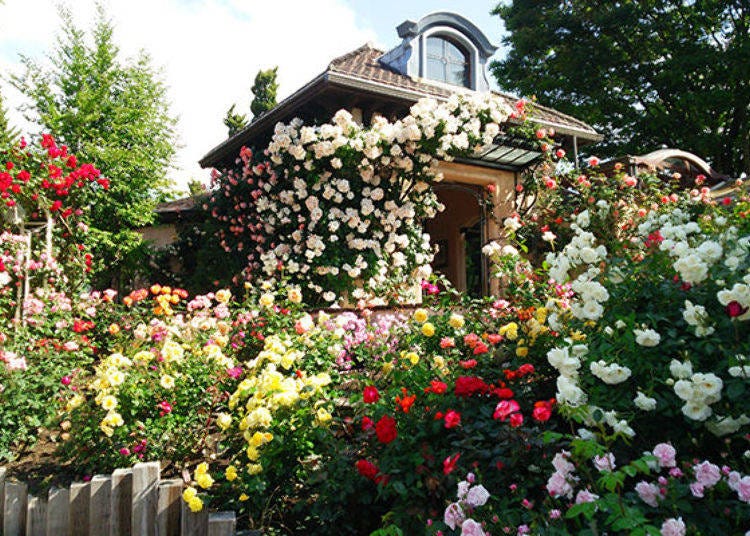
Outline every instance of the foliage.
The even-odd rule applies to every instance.
[[[246,115],[234,111],[237,104],[233,104],[227,111],[223,121],[228,130],[228,136],[230,137],[242,130],[249,122]]]
[[[84,203],[90,207],[91,247],[97,259],[94,269],[95,280],[100,284],[119,284],[136,266],[144,244],[135,229],[153,222],[153,209],[170,184],[166,176],[175,149],[173,128],[175,122],[169,113],[165,87],[146,53],[140,53],[136,58],[122,61],[113,37],[113,27],[101,9],[90,35],[75,26],[69,12],[62,10],[62,34],[50,55],[51,64],[46,68],[28,57],[22,58],[26,71],[12,78],[14,85],[31,100],[30,116],[85,161],[94,162],[111,181],[111,191],[106,193],[90,191]]]
[[[19,131],[11,125],[7,116],[7,111],[4,105],[2,94],[0,94],[0,150],[15,143],[19,136]]]
[[[259,70],[255,77],[251,90],[254,96],[250,108],[254,117],[259,117],[264,113],[274,108],[277,103],[277,93],[278,85],[277,80],[278,67],[274,67],[266,70]]]
[[[511,49],[506,59],[492,63],[492,71],[502,88],[537,97],[541,103],[572,114],[596,127],[608,137],[596,150],[605,155],[637,154],[654,150],[663,144],[691,151],[706,158],[718,169],[726,173],[750,172],[750,115],[746,104],[750,101],[750,80],[744,67],[750,60],[750,12],[745,1],[670,2],[662,0],[646,2],[610,2],[580,1],[572,2],[515,0],[499,4],[493,12],[502,18],[509,33],[504,43]]]

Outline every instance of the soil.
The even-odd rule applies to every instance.
[[[55,455],[58,444],[51,436],[49,431],[44,430],[40,434],[37,443],[32,447],[24,452],[16,459],[4,465],[7,470],[7,476],[26,483],[29,487],[29,494],[36,495],[45,492],[52,487],[66,487],[71,483],[82,478],[69,464],[62,463]]]

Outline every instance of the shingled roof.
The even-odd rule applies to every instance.
[[[327,89],[336,87],[391,96],[405,102],[414,101],[427,96],[444,100],[457,91],[472,91],[461,87],[444,84],[421,78],[416,78],[393,71],[378,60],[385,52],[369,44],[366,44],[331,61],[326,70],[281,102],[272,110],[254,119],[249,125],[208,152],[199,162],[202,167],[216,166],[228,158],[234,159],[243,145],[247,145],[260,132],[271,129],[277,122],[290,120],[298,110],[314,97]],[[545,126],[554,127],[560,134],[574,136],[583,141],[599,141],[602,137],[588,124],[546,106],[535,105],[530,118]],[[513,105],[518,97],[499,92],[493,92]]]
[[[383,65],[378,59],[385,53],[369,44],[366,44],[353,51],[334,59],[328,67],[328,72],[335,72],[375,82],[396,88],[411,90],[427,96],[444,99],[457,91],[464,91],[463,88],[438,83],[425,79],[411,77],[394,71]],[[570,128],[576,130],[578,134],[590,134],[591,139],[600,139],[600,135],[590,126],[584,122],[548,107],[536,104],[531,119],[542,122]],[[512,105],[518,98],[511,95],[493,91],[493,93],[506,100]]]

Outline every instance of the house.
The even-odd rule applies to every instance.
[[[201,167],[222,169],[232,165],[243,146],[261,148],[267,145],[276,124],[298,117],[308,124],[327,122],[339,109],[346,108],[358,122],[366,125],[378,114],[392,120],[405,116],[412,104],[424,97],[446,99],[455,92],[490,91],[485,72],[488,60],[497,49],[473,23],[456,13],[438,12],[427,15],[418,21],[405,21],[396,28],[401,43],[386,52],[367,44],[333,60],[323,72],[236,134],[209,151],[200,161]],[[432,267],[447,276],[457,289],[476,295],[487,293],[491,287],[486,263],[481,254],[482,245],[501,236],[498,223],[514,209],[515,188],[521,174],[540,159],[541,154],[535,144],[501,135],[481,154],[467,160],[440,163],[444,181],[436,185],[437,194],[446,209],[425,226],[439,250]],[[579,146],[600,140],[601,136],[587,124],[547,107],[535,106],[532,116],[533,121],[556,131],[555,141],[572,154],[576,154]],[[487,214],[486,196],[493,196],[494,214]],[[498,93],[499,97],[515,103],[516,97]]]

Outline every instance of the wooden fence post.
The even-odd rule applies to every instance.
[[[136,464],[133,469],[132,506],[131,526],[132,534],[142,536],[157,536],[158,486],[160,475],[160,462],[149,462]]]
[[[109,476],[98,475],[93,477],[90,483],[90,495],[89,518],[90,536],[110,536],[110,532],[112,512],[111,498],[112,494],[112,478]]]
[[[10,482],[6,482],[4,492],[3,536],[23,536],[25,531],[27,508],[27,487],[24,483]]]
[[[74,483],[70,485],[69,502],[70,506],[69,517],[69,533],[78,536],[89,536],[89,518],[90,490],[89,483]]]
[[[132,500],[132,492],[133,480],[132,469],[116,469],[112,475],[112,484],[111,507],[112,515],[110,536],[131,536]]]
[[[158,536],[180,536],[180,519],[183,481],[179,479],[161,481],[159,485],[158,510]]]
[[[0,467],[0,528],[4,527],[3,526],[4,512],[4,489],[6,474],[6,467]]]
[[[43,499],[29,496],[28,501],[26,527],[26,536],[46,536],[46,518],[47,502]]]
[[[181,536],[206,536],[208,532],[208,512],[204,509],[196,513],[192,512],[184,501],[181,501]]]
[[[48,497],[47,512],[47,518],[46,523],[47,527],[46,536],[70,536],[70,491],[67,489],[50,489]]]
[[[209,514],[208,521],[208,536],[234,536],[236,527],[236,518],[234,512],[219,512]]]

